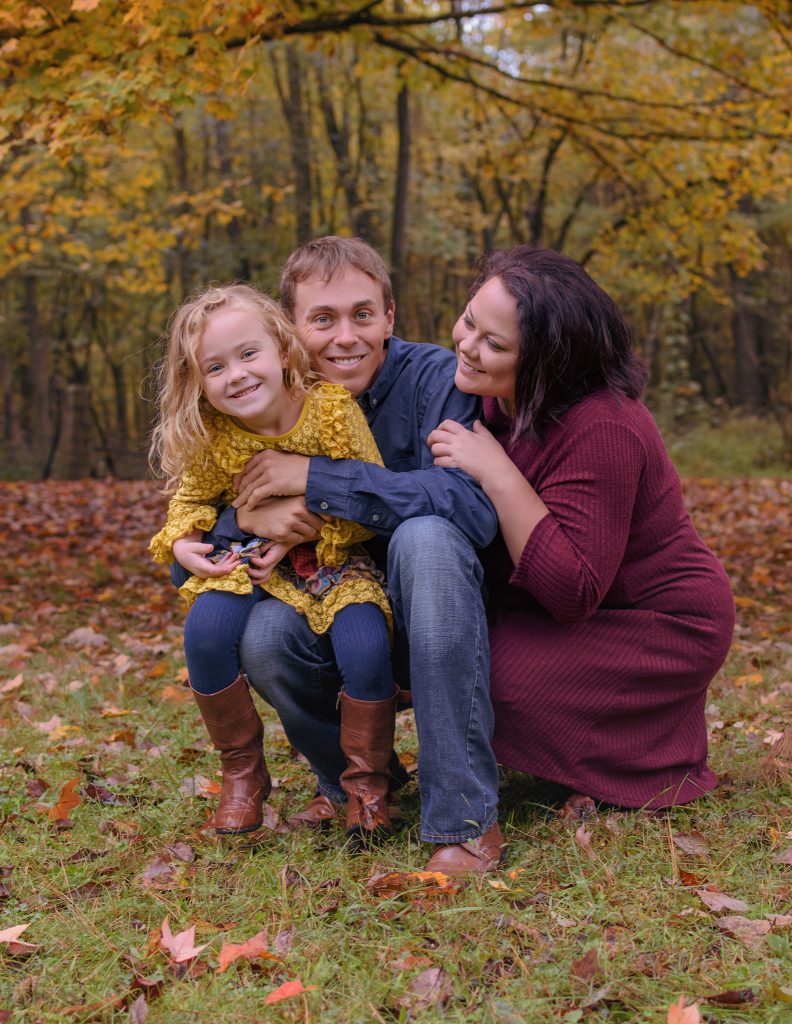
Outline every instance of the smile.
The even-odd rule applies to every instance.
[[[328,361],[338,366],[353,366],[358,364],[365,356],[359,355],[360,356],[340,357],[327,357]]]
[[[230,399],[238,399],[243,398],[256,391],[261,385],[259,384],[255,384],[243,390],[230,395]]]
[[[468,373],[481,374],[485,372],[472,366],[466,362],[459,356],[458,357],[459,366],[464,372]]]

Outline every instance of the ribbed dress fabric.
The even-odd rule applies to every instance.
[[[484,420],[551,511],[531,533],[517,566],[512,563],[501,536],[482,554],[491,604],[492,697],[496,716],[494,750],[501,764],[569,786],[596,799],[622,806],[656,808],[687,802],[716,786],[716,775],[707,767],[706,689],[728,653],[734,624],[734,604],[730,584],[718,561],[697,534],[684,507],[680,481],[649,411],[639,402],[602,391],[583,399],[547,430],[541,442],[510,439],[512,424],[491,398],[484,401]]]

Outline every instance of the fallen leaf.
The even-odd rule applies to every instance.
[[[81,803],[82,799],[79,794],[74,792],[79,780],[75,778],[66,783],[63,787],[57,802],[54,806],[38,805],[37,809],[47,814],[50,819],[54,821],[64,821],[68,820],[69,812]]]
[[[171,931],[167,914],[161,925],[160,947],[170,954],[175,963],[183,963],[194,959],[209,944],[204,944],[198,947],[194,946],[195,934],[195,926],[178,933],[174,936]]]
[[[721,892],[715,890],[701,889],[697,889],[696,892],[704,904],[711,910],[717,912],[723,910],[729,910],[743,912],[748,910],[748,904],[742,900],[730,897]]]
[[[9,693],[21,687],[24,680],[23,674],[20,673],[0,686],[0,693]]]
[[[192,863],[195,859],[195,854],[193,849],[186,843],[178,841],[165,847],[165,853],[171,858],[186,863]]]
[[[449,876],[441,872],[415,871],[417,872],[390,872],[375,874],[366,883],[366,888],[374,895],[382,899],[390,899],[398,895],[405,894],[411,897],[435,897],[439,895],[453,895],[461,891],[461,887],[450,883]]]
[[[217,973],[223,973],[229,965],[239,959],[254,960],[258,959],[280,961],[279,957],[269,951],[266,931],[261,931],[241,944],[223,943],[218,958]]]
[[[773,929],[783,929],[792,926],[792,915],[768,914],[767,918],[770,922]]]
[[[68,645],[82,647],[104,647],[107,643],[107,638],[102,634],[93,630],[91,627],[82,627],[74,630],[65,637],[63,642]]]
[[[11,956],[25,956],[37,950],[37,945],[21,940],[18,937],[29,927],[29,923],[21,925],[13,926],[4,930],[0,931],[0,943],[4,942],[8,944],[7,954]]]
[[[759,995],[751,988],[736,990],[729,990],[707,998],[704,1000],[709,1003],[721,1006],[744,1006],[754,1004],[759,1002]]]
[[[405,992],[398,1001],[399,1007],[410,1013],[416,1013],[430,1006],[442,1007],[447,1003],[452,991],[451,978],[443,967],[432,967],[423,971],[410,981]]]
[[[576,831],[574,837],[575,841],[584,852],[591,862],[596,862],[597,857],[590,844],[592,833],[586,830],[585,825],[581,825]]]
[[[291,997],[299,995],[317,988],[317,986],[303,986],[300,979],[286,982],[268,994],[265,1000],[266,1005],[271,1005]]]
[[[220,794],[221,788],[219,784],[199,774],[185,779],[184,779],[179,788],[180,794],[190,797],[202,797]]]
[[[791,847],[774,857],[773,862],[780,865],[792,865],[792,846]]]
[[[592,947],[582,958],[572,961],[571,968],[571,974],[583,981],[587,983],[593,980],[597,975],[601,973],[601,967],[596,947]]]
[[[145,1024],[148,1014],[148,1006],[144,995],[141,993],[129,1007],[128,1018],[129,1024]]]
[[[171,863],[158,857],[158,858],[146,866],[140,876],[144,886],[148,888],[164,890],[171,888],[175,880],[175,870]]]
[[[772,927],[771,923],[766,920],[754,920],[735,915],[723,917],[716,921],[717,926],[728,935],[740,941],[747,947],[755,952],[759,950]]]
[[[161,692],[162,698],[176,704],[184,704],[192,701],[192,696],[190,690],[184,687],[172,685],[166,685]]]
[[[102,708],[100,713],[102,718],[110,718],[123,717],[133,713],[131,710],[123,709],[113,705],[109,705]]]
[[[668,1009],[667,1020],[667,1024],[701,1024],[701,1017],[697,1003],[685,1006],[685,996],[681,995],[676,1003],[671,1004]]]
[[[280,931],[276,936],[273,944],[276,952],[281,956],[286,956],[291,952],[295,931],[294,925]]]
[[[692,856],[709,857],[709,851],[704,837],[699,833],[678,833],[673,835],[673,839],[674,845],[684,853]]]

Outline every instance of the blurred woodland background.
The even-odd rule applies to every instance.
[[[359,234],[380,249],[392,268],[397,296],[397,333],[409,339],[446,343],[481,251],[525,241],[563,250],[577,259],[624,306],[652,372],[648,402],[669,436],[737,409],[773,421],[787,460],[792,462],[792,132],[792,3],[679,0],[558,0],[544,4],[473,0],[347,0],[343,3],[245,0],[5,0],[0,11],[0,430],[0,477],[142,476],[153,407],[146,386],[169,315],[186,293],[210,281],[245,279],[276,294],[280,267],[295,244],[324,233]]]

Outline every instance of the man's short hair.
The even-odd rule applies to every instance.
[[[326,236],[311,241],[296,249],[289,257],[283,269],[280,284],[280,304],[289,317],[294,319],[296,288],[299,283],[313,277],[318,277],[326,283],[349,268],[362,272],[379,284],[382,289],[384,309],[387,313],[393,302],[392,284],[386,265],[375,249],[362,239],[336,236]]]

